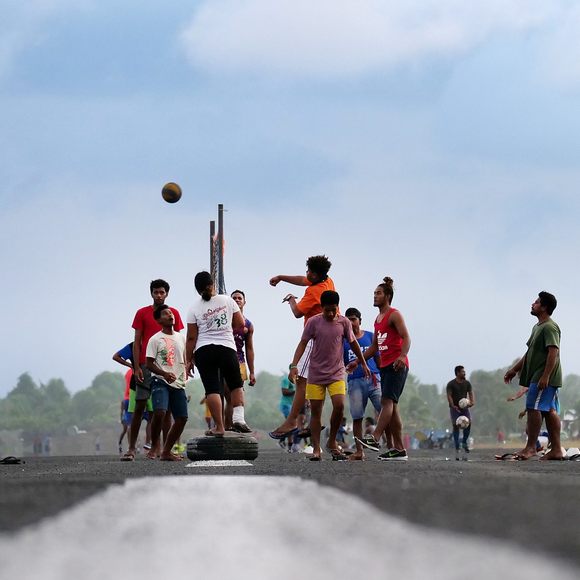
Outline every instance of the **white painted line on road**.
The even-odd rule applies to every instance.
[[[465,538],[450,532],[422,528],[385,514],[356,497],[299,478],[247,476],[190,476],[131,479],[121,486],[114,486],[61,514],[9,537],[0,537],[0,578],[8,580],[150,580],[202,578],[246,580],[295,580],[300,577],[335,580],[365,577],[374,580],[387,578],[407,580],[532,580],[541,579],[576,580],[578,575],[564,564],[486,539]]]
[[[248,466],[253,467],[253,464],[245,460],[203,460],[199,461],[194,461],[184,466],[190,468],[201,467],[243,467]]]

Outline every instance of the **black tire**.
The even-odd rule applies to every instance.
[[[188,441],[187,446],[187,455],[189,459],[193,461],[200,460],[253,460],[257,458],[258,454],[258,441],[253,437],[234,435],[228,435],[222,438],[218,437],[204,437],[194,438]]]

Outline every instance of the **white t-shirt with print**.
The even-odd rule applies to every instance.
[[[170,387],[185,389],[186,378],[185,367],[185,337],[181,334],[175,331],[171,334],[166,334],[159,330],[149,341],[146,350],[146,357],[154,359],[157,365],[164,371],[173,373],[177,378],[173,383],[168,383]],[[151,373],[166,382],[165,378],[159,375]]]
[[[232,298],[226,295],[217,295],[212,297],[209,301],[205,301],[201,298],[195,302],[188,312],[187,319],[187,324],[196,324],[198,327],[198,336],[196,346],[196,350],[203,346],[211,344],[218,345],[222,345],[236,350],[235,342],[232,330],[232,320],[234,313],[240,312],[238,305]]]

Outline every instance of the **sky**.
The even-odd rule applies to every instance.
[[[303,274],[308,255],[328,254],[342,307],[355,306],[363,312],[363,327],[373,328],[372,290],[388,275],[396,281],[393,305],[403,313],[412,339],[410,371],[425,383],[446,384],[458,363],[470,370],[502,368],[522,354],[533,322],[528,309],[540,290],[552,291],[560,301],[554,317],[561,327],[563,373],[579,373],[580,315],[578,251],[580,239],[580,1],[431,0],[215,0],[150,2],[99,0],[0,0],[0,259],[5,300],[0,396],[7,394],[24,371],[41,383],[60,376],[72,393],[88,386],[99,371],[122,370],[110,357],[131,340],[134,311],[150,302],[149,281],[164,277],[171,285],[168,303],[185,315],[194,298],[193,275],[209,266],[209,221],[217,218],[217,203],[225,204],[225,277],[228,290],[243,289],[247,296],[246,316],[255,324],[256,371],[283,372],[291,359],[303,326],[281,299],[296,287],[267,284],[273,274]],[[180,183],[184,195],[177,205],[164,203],[159,192],[168,180]]]

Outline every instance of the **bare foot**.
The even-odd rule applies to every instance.
[[[363,452],[362,451],[358,452],[358,451],[349,456],[348,459],[350,461],[355,461],[360,460],[358,461],[363,461],[365,460],[365,456]]]
[[[296,428],[296,422],[286,422],[281,425],[272,431],[271,433],[275,435],[282,435],[287,433],[291,431]]]
[[[147,459],[154,460],[158,458],[159,456],[157,452],[153,450],[149,450],[145,456]]]
[[[540,460],[544,461],[545,460],[563,460],[564,458],[563,454],[562,453],[558,453],[554,450],[551,450],[541,457],[540,456]]]
[[[529,458],[534,457],[538,454],[537,453],[535,449],[529,449],[525,448],[521,451],[516,453],[515,455],[520,458],[524,460],[531,459]]]
[[[160,456],[160,460],[163,461],[167,461],[178,462],[183,460],[183,458],[182,457],[172,453],[166,454],[165,453]]]

